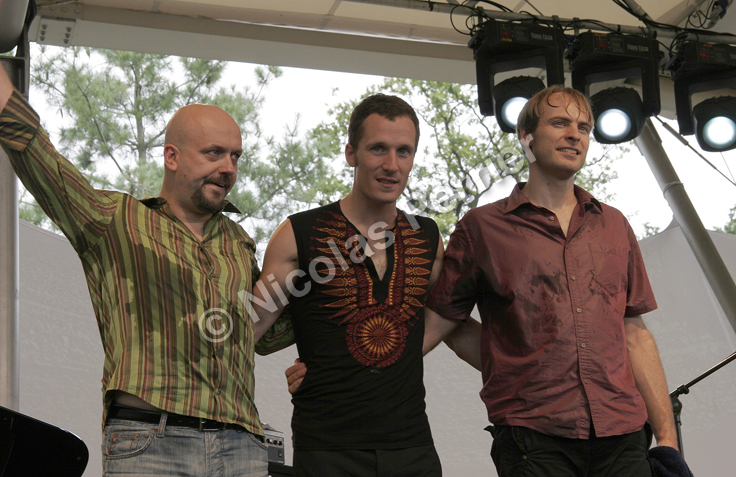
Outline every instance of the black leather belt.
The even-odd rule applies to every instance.
[[[222,430],[229,429],[248,432],[246,429],[239,425],[231,423],[225,423],[209,419],[205,419],[171,413],[168,413],[166,424],[168,426],[186,427],[206,431]],[[159,424],[162,412],[141,409],[112,404],[107,415],[107,418],[137,421],[146,423]]]

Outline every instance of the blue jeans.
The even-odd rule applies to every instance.
[[[126,475],[139,477],[160,476],[191,477],[266,477],[268,462],[266,445],[250,432],[235,430],[202,431],[185,427],[167,426],[164,412],[159,425],[127,420],[109,419],[103,431],[102,442],[103,476]]]

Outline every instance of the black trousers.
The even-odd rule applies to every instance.
[[[295,450],[293,468],[295,477],[441,477],[442,473],[439,458],[434,445],[423,446],[400,449],[352,450],[309,451],[305,450]]]
[[[608,437],[592,437],[588,439],[571,439],[546,435],[527,428],[516,426],[493,426],[491,430],[493,437],[491,455],[500,477],[652,477],[651,465],[648,459],[648,450],[652,441],[645,430],[625,435]]]

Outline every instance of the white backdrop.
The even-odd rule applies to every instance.
[[[21,412],[74,432],[84,440],[90,450],[90,462],[84,476],[101,476],[100,442],[102,350],[80,262],[66,239],[21,221],[20,232]],[[656,337],[671,389],[692,379],[736,350],[736,336],[716,302],[679,228],[675,227],[640,242],[660,309],[646,316],[646,322]],[[487,425],[485,411],[478,394],[481,384],[480,376],[443,345],[424,359],[428,414],[445,475],[449,477],[495,476],[489,455],[491,438],[483,429]],[[732,477],[732,431],[736,426],[736,413],[733,403],[736,392],[736,364],[731,364],[697,385],[681,399],[685,408],[682,415],[686,457],[695,475],[714,477]],[[283,374],[296,355],[295,347],[267,357],[257,357],[256,400],[263,421],[284,432],[287,443],[287,463],[291,463],[290,428],[291,405]],[[732,274],[736,276],[736,236],[712,232],[712,236]]]

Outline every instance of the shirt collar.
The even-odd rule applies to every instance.
[[[526,185],[526,182],[518,182],[508,198],[504,212],[505,214],[512,212],[525,204],[532,204],[529,200],[522,192],[523,187]],[[574,185],[574,192],[579,204],[583,210],[587,210],[591,207],[595,207],[601,211],[602,211],[602,207],[599,201],[588,192],[576,185]]]
[[[156,210],[161,209],[167,202],[165,198],[159,197],[145,197],[139,201],[146,206],[152,209]],[[241,214],[243,213],[232,203],[224,199],[222,208],[217,213],[225,212]]]

